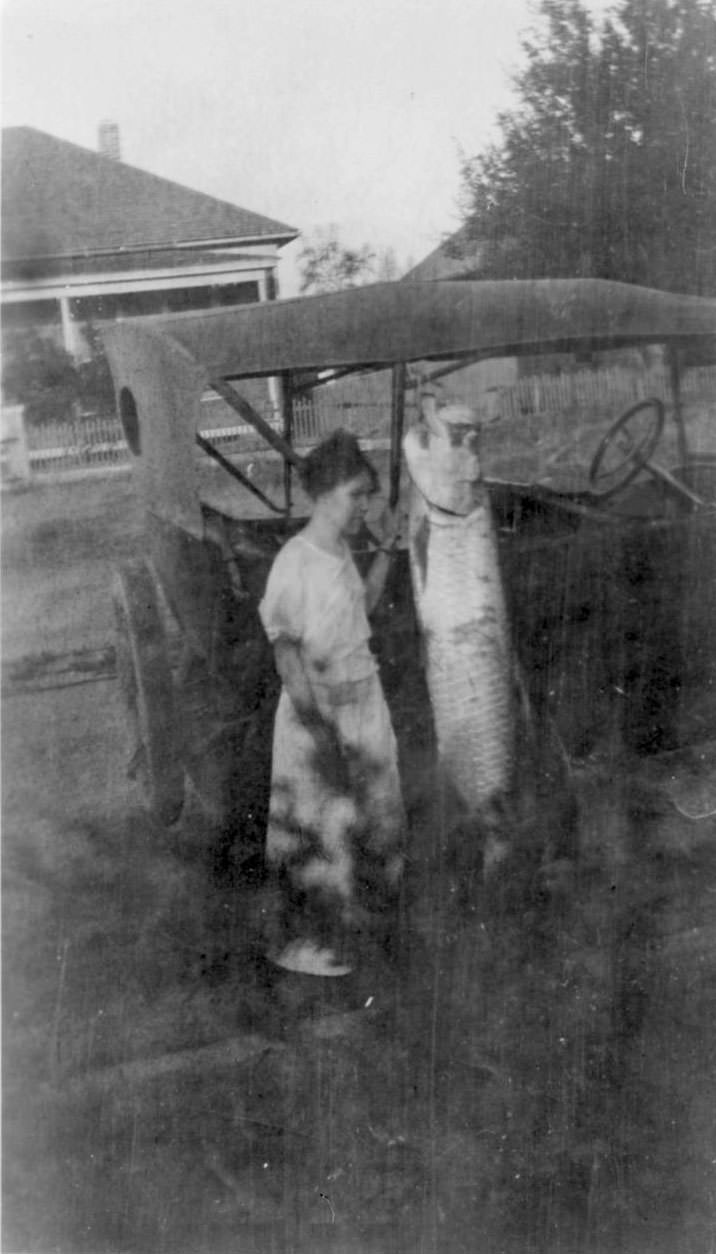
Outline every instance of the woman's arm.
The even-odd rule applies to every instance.
[[[391,547],[387,552],[383,547],[378,551],[364,580],[366,597],[366,606],[368,614],[372,613],[377,606],[383,593],[393,554],[397,551],[395,547]]]
[[[399,517],[396,509],[388,509],[383,516],[381,529],[383,538],[379,549],[364,580],[366,592],[366,607],[369,614],[375,609],[383,593],[389,569],[394,556],[397,551],[397,545],[399,537]]]
[[[276,666],[283,684],[302,723],[310,732],[321,758],[323,772],[328,771],[336,781],[346,780],[345,772],[346,768],[339,737],[335,728],[320,711],[315,701],[309,680],[302,662],[298,646],[285,638],[278,638],[274,645]]]
[[[309,679],[302,661],[298,645],[284,637],[279,637],[274,644],[274,653],[276,668],[283,684],[300,718],[307,723],[314,722],[320,717],[311,687]]]

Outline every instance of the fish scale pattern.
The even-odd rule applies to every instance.
[[[514,755],[513,742],[514,717],[512,671],[508,621],[498,561],[497,544],[489,504],[483,502],[465,516],[447,514],[430,506],[413,486],[411,507],[410,558],[415,602],[425,644],[428,688],[434,717],[438,751],[443,772],[471,814],[478,811],[510,786]]]

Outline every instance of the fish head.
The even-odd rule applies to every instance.
[[[479,456],[480,425],[477,415],[469,406],[454,404],[437,405],[435,395],[427,394],[421,399],[421,417],[405,438],[404,447],[409,474],[419,491],[429,503],[443,510],[462,515],[470,513],[478,502],[478,490],[482,477]]]

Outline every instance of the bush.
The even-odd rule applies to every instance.
[[[99,331],[92,323],[88,322],[83,325],[83,336],[90,352],[90,357],[79,364],[77,371],[79,382],[79,398],[82,409],[100,413],[113,413],[115,409],[115,396],[113,380],[107,359],[103,349]]]
[[[4,353],[5,361],[2,378],[3,394],[7,403],[24,405],[26,422],[30,425],[40,425],[52,422],[71,421],[81,412],[106,413],[114,411],[114,391],[111,374],[96,330],[90,323],[82,329],[91,356],[79,364],[54,340],[35,331],[17,331],[5,337]]]
[[[5,361],[2,380],[4,398],[10,403],[24,405],[26,423],[37,425],[54,421],[71,420],[79,402],[79,382],[78,373],[71,356],[52,340],[35,332],[21,331],[7,338],[5,348]]]

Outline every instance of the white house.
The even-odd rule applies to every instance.
[[[125,317],[236,304],[275,298],[278,288],[276,274],[280,249],[299,234],[289,226],[121,162],[117,127],[105,124],[100,128],[101,151],[95,152],[29,127],[6,128],[2,133],[2,266],[1,297],[3,332],[32,328],[56,339],[76,358],[84,355],[83,324]]]

